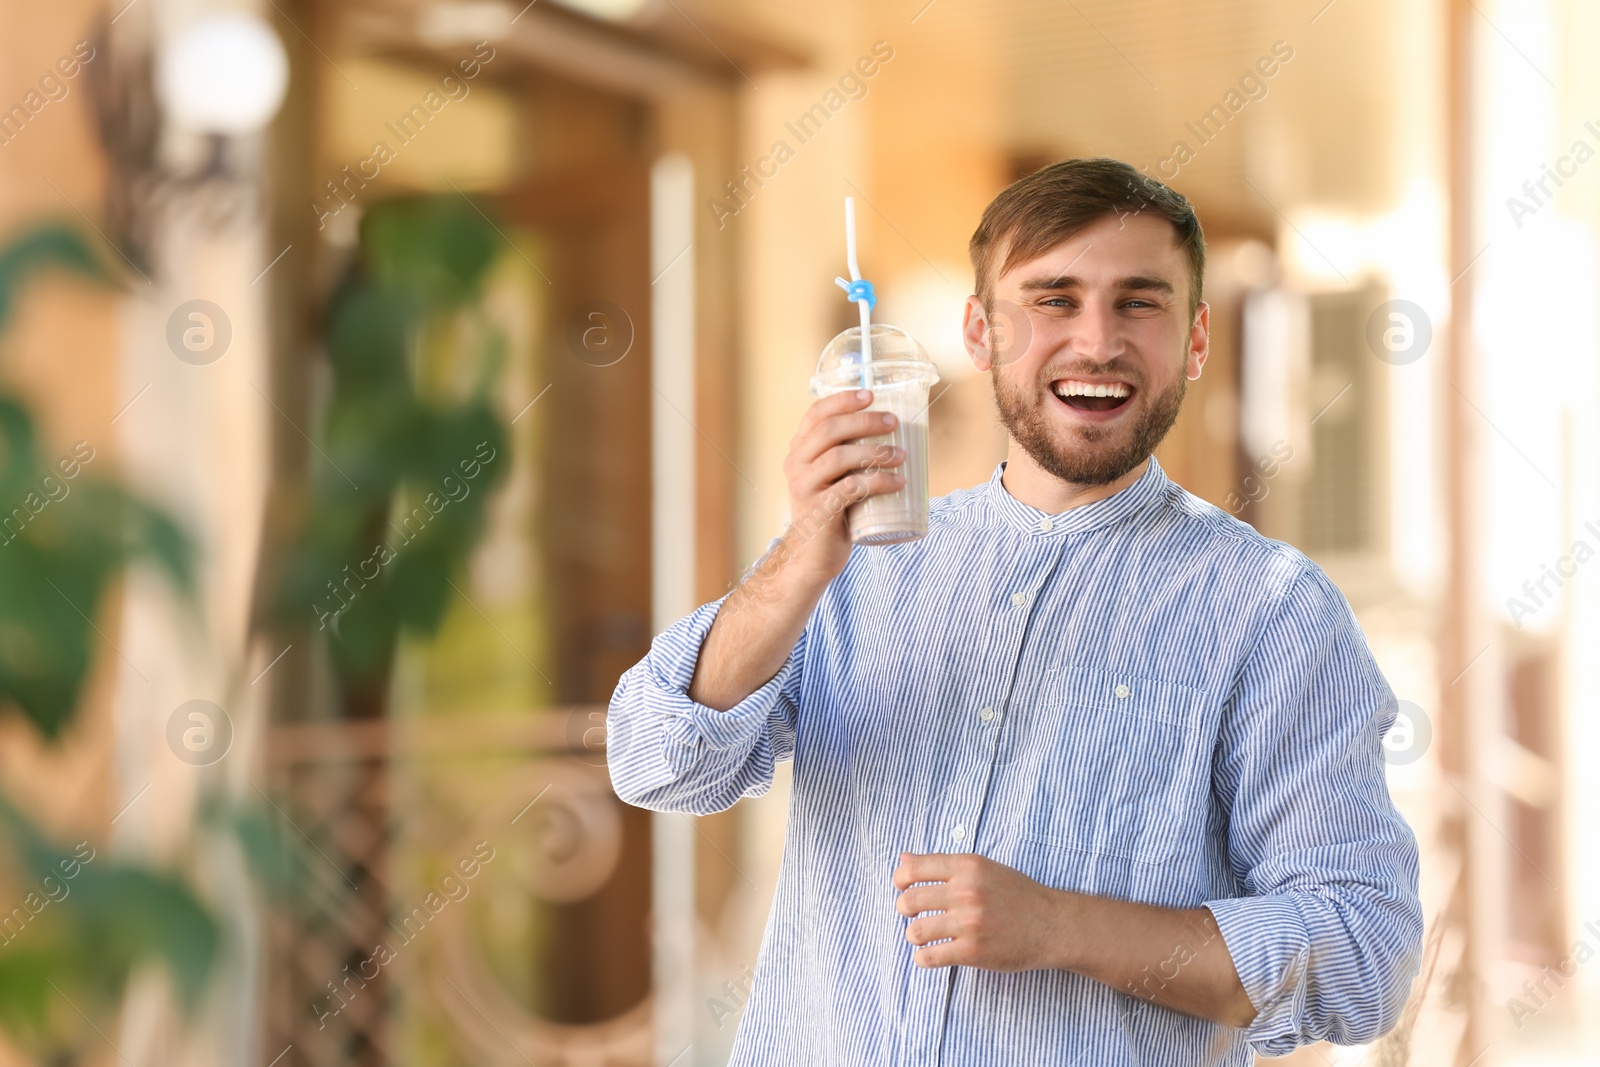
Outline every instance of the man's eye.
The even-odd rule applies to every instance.
[[[1047,298],[1039,302],[1041,306],[1065,308],[1071,306],[1070,301],[1065,298]]]

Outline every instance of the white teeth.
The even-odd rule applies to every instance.
[[[1127,397],[1130,393],[1129,387],[1122,383],[1110,383],[1092,384],[1075,380],[1068,380],[1056,383],[1053,387],[1057,396],[1064,397],[1079,395],[1101,397]]]

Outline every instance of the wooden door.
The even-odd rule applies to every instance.
[[[549,384],[540,415],[544,431],[539,469],[545,503],[534,535],[547,579],[557,705],[605,705],[621,673],[646,654],[650,637],[651,505],[649,187],[646,161],[610,158],[603,162],[583,163],[531,180],[501,197],[502,217],[544,250],[538,265],[547,289],[540,344]],[[538,963],[543,975],[533,1012],[552,1021],[583,1025],[613,1017],[642,1001],[650,991],[650,816],[625,807],[623,855],[610,880],[591,897],[568,904],[546,905],[549,958]]]

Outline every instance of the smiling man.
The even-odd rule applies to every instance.
[[[971,243],[977,291],[964,310],[967,351],[991,380],[1010,448],[988,483],[933,500],[925,539],[889,547],[853,548],[839,502],[898,488],[903,458],[859,441],[885,429],[859,393],[818,400],[802,420],[785,465],[794,520],[756,575],[658,636],[648,656],[622,678],[609,708],[610,771],[620,797],[656,810],[710,813],[769,790],[777,761],[793,759],[792,798],[779,884],[731,1062],[735,1065],[1242,1065],[1313,1041],[1368,1042],[1394,1026],[1421,958],[1416,841],[1387,793],[1381,744],[1397,707],[1344,598],[1314,563],[1171,483],[1151,453],[1170,429],[1209,349],[1202,229],[1185,198],[1118,161],[1088,158],[1055,164],[1012,185],[989,205]]]

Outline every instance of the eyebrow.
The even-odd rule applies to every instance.
[[[1085,288],[1082,279],[1067,274],[1049,277],[1043,276],[1025,280],[1020,283],[1020,289],[1024,292],[1055,291]],[[1130,276],[1115,280],[1114,288],[1121,290],[1156,291],[1170,296],[1175,293],[1175,287],[1169,282],[1161,278],[1146,276]]]

